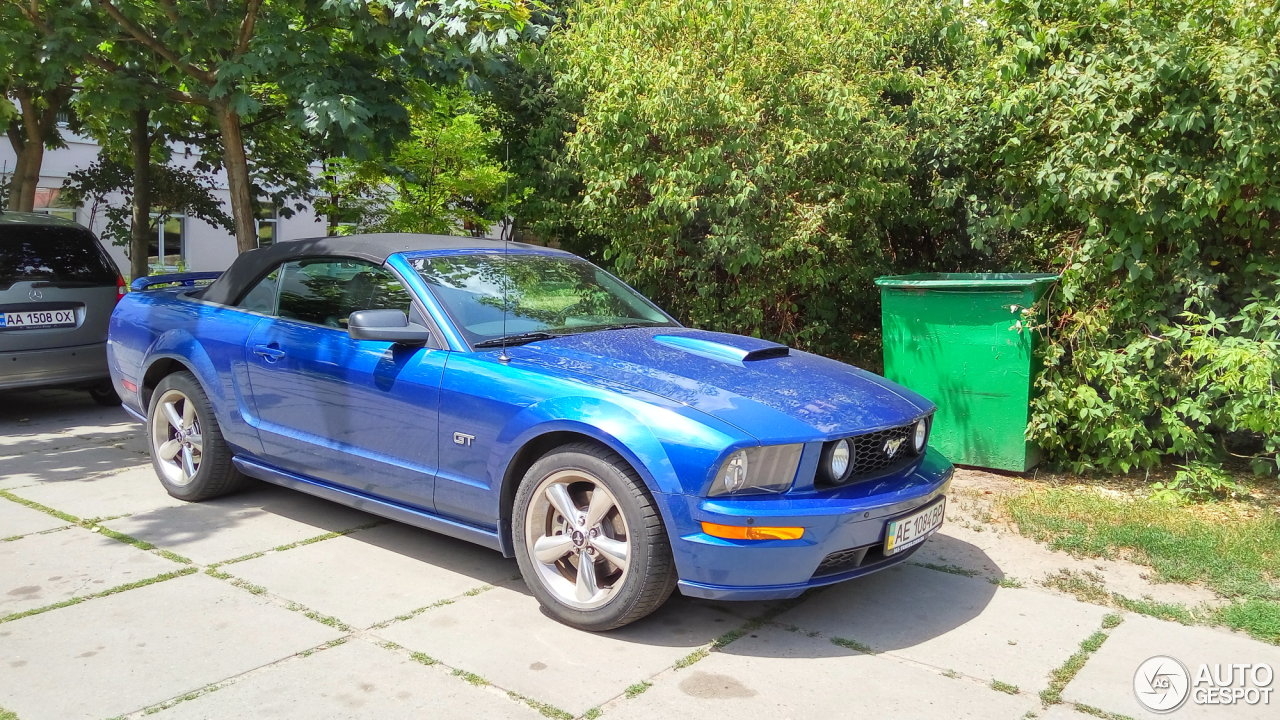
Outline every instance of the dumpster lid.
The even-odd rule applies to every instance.
[[[1059,279],[1058,275],[1051,273],[918,273],[909,275],[883,276],[876,279],[875,284],[880,287],[951,288],[974,288],[979,289],[1002,288],[1025,288],[1049,284]]]

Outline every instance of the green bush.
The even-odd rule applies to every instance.
[[[519,137],[517,154],[540,178],[526,221],[546,238],[566,237],[695,326],[765,336],[805,349],[876,365],[880,319],[874,276],[915,271],[1058,271],[1063,279],[1045,300],[1044,357],[1028,431],[1054,462],[1079,470],[1129,471],[1174,456],[1205,464],[1240,455],[1274,471],[1280,446],[1280,251],[1275,228],[1280,218],[1280,23],[1274,5],[1252,0],[1156,0],[1138,4],[1084,0],[997,0],[916,4],[884,0],[713,1],[662,0],[646,3],[598,0],[578,6],[540,54],[535,76],[545,84],[511,94],[549,119]]]
[[[1169,454],[1205,460],[1241,455],[1273,468],[1280,445],[1280,403],[1275,386],[1280,377],[1280,260],[1274,225],[1280,220],[1280,115],[1278,20],[1270,5],[1249,1],[1159,0],[1143,3],[1050,0],[1043,2],[998,2],[989,7],[988,53],[949,89],[952,110],[939,109],[939,118],[957,117],[948,138],[961,150],[947,161],[972,161],[961,182],[973,208],[969,229],[979,243],[1018,234],[1033,260],[1062,269],[1062,282],[1048,303],[1047,347],[1028,433],[1058,460],[1078,469],[1122,470],[1153,465]],[[939,198],[959,195],[942,181]]]
[[[896,269],[966,266],[968,247],[938,239],[937,228],[949,225],[915,194],[928,191],[928,183],[915,175],[912,96],[940,80],[957,61],[946,38],[958,26],[950,9],[918,9],[890,0],[857,3],[829,0],[708,2],[704,0],[668,0],[646,4],[602,0],[581,5],[571,16],[568,31],[555,36],[547,49],[559,102],[578,109],[577,121],[558,154],[557,169],[582,183],[564,217],[589,235],[606,239],[602,255],[622,276],[657,298],[678,317],[700,327],[772,337],[800,347],[843,356],[857,353],[856,339],[879,327],[878,297],[872,279]]]

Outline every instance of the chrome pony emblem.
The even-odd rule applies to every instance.
[[[890,458],[894,458],[905,440],[901,438],[892,439],[886,440],[883,450],[888,457]]]

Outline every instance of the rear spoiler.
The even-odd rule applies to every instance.
[[[131,291],[139,291],[180,287],[192,287],[209,285],[223,273],[219,272],[194,272],[192,273],[180,273],[148,276],[135,279],[130,285]]]

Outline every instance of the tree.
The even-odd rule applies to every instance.
[[[388,154],[361,160],[342,158],[332,161],[330,195],[341,199],[328,211],[355,220],[360,230],[380,232],[413,232],[451,234],[463,228],[482,233],[506,216],[511,204],[506,192],[511,177],[499,160],[500,132],[485,128],[484,111],[469,93],[462,90],[425,87],[417,93],[411,113],[411,137],[397,144]]]
[[[38,7],[24,12],[8,3],[0,6],[0,94],[0,117],[16,156],[7,191],[8,209],[16,211],[32,212],[45,150],[64,146],[58,124],[60,115],[66,114],[78,71],[85,27],[75,23],[48,33],[41,32],[37,26],[48,15],[41,15]]]
[[[407,3],[390,0],[245,0],[241,2],[176,3],[166,0],[119,3],[109,0],[91,0],[94,7],[113,24],[114,32],[154,56],[149,78],[170,100],[206,109],[218,126],[222,165],[226,172],[238,247],[242,252],[255,246],[253,190],[245,127],[275,106],[289,122],[315,136],[326,153],[361,156],[367,147],[385,147],[408,134],[408,114],[400,103],[410,79],[457,78],[469,70],[486,68],[525,28],[530,12],[525,0],[451,0]],[[110,55],[117,43],[108,43],[88,53],[88,61],[112,72],[120,67]],[[56,30],[39,22],[37,0],[21,5],[28,18],[51,36]]]

